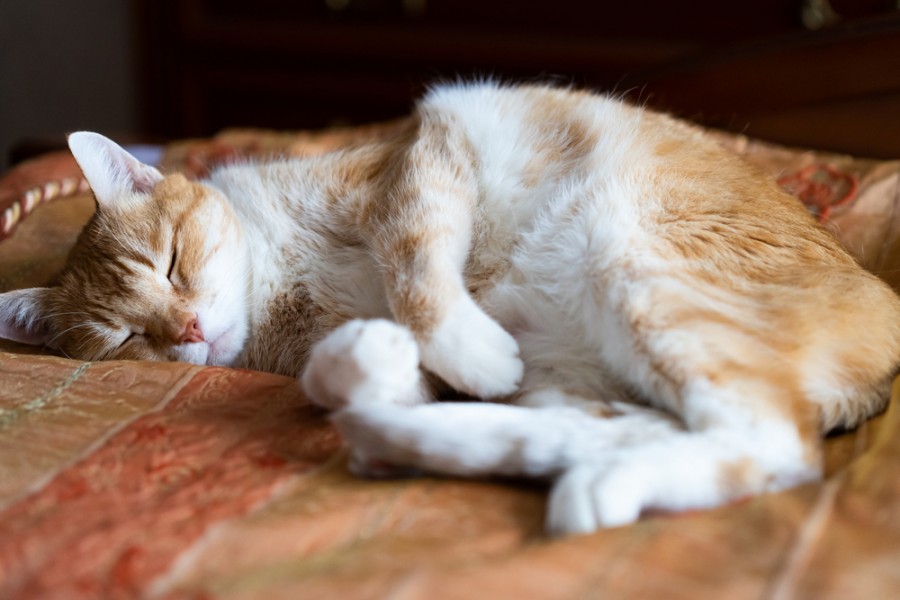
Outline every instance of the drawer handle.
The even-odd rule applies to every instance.
[[[835,24],[841,20],[841,16],[833,9],[828,0],[803,0],[800,14],[802,23],[807,30],[817,30],[827,26]]]

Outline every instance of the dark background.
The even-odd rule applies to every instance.
[[[90,0],[78,2],[31,0],[0,5],[0,155],[6,161],[12,148],[24,140],[56,139],[72,129],[94,129],[122,139],[160,140],[212,134],[225,127],[313,128],[386,119],[404,114],[428,82],[457,77],[490,76],[516,81],[550,81],[602,89],[711,125],[781,142],[879,157],[900,158],[900,14],[895,0],[824,0],[646,0],[585,2],[457,0]]]

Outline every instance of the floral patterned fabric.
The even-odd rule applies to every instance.
[[[293,379],[263,373],[171,363],[112,362],[88,363],[46,355],[39,350],[0,342],[0,598],[124,598],[207,599],[350,598],[459,599],[476,597],[562,599],[591,597],[701,599],[900,598],[900,388],[896,384],[890,410],[854,431],[830,438],[826,445],[827,480],[714,510],[682,515],[648,515],[635,525],[564,540],[547,540],[541,531],[547,491],[541,486],[517,481],[467,481],[436,478],[366,481],[347,474],[345,453],[325,414],[308,404]],[[896,286],[900,281],[897,246],[900,164],[789,150],[723,134],[721,141],[775,176],[827,222],[862,263]],[[66,199],[37,204],[0,245],[0,290],[50,282],[93,207],[93,200],[75,187]],[[383,132],[390,124],[366,129],[305,133],[239,131],[169,146],[162,165],[200,175],[218,162],[275,153],[300,154],[330,150]],[[39,159],[0,178],[0,202],[79,174],[69,156],[61,154]]]

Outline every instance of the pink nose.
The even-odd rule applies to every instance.
[[[196,317],[192,317],[185,323],[185,328],[180,337],[180,343],[194,343],[204,341],[204,335]]]

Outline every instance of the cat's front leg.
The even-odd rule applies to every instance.
[[[381,404],[358,404],[336,413],[332,419],[351,449],[351,463],[355,472],[365,475],[382,475],[385,465],[457,476],[501,476],[557,477],[587,457],[606,456],[623,448],[672,435],[682,429],[670,416],[656,411],[642,410],[607,418],[596,418],[579,409],[564,406],[526,407],[492,403],[462,402],[439,402],[427,405],[405,408]]]
[[[464,294],[448,307],[447,313],[437,326],[425,335],[421,348],[423,364],[454,388],[479,398],[491,398],[503,396],[513,393],[522,377],[524,369],[516,340],[494,320],[482,311],[468,295]]]
[[[387,295],[396,320],[410,329],[419,345],[422,365],[456,390],[481,399],[499,398],[514,393],[523,375],[524,367],[516,340],[477,305],[463,285],[460,263],[448,260],[448,255],[461,253],[459,249],[447,247],[465,243],[450,236],[450,239],[423,239],[410,250],[417,255],[410,260],[388,254]]]
[[[365,320],[357,319],[348,322],[337,328],[314,346],[301,378],[303,389],[312,402],[330,410],[338,410],[352,405],[372,404],[412,405],[428,401],[428,393],[420,372],[418,347],[410,331],[401,325],[382,319]]]
[[[479,398],[495,398],[515,392],[524,371],[516,340],[477,305],[466,288],[463,272],[470,253],[481,251],[472,247],[473,230],[479,217],[477,205],[480,192],[465,139],[460,132],[426,120],[419,131],[417,140],[410,146],[386,201],[369,210],[364,233],[371,243],[383,271],[386,295],[395,319],[413,332],[421,350],[422,364],[457,390]]]

